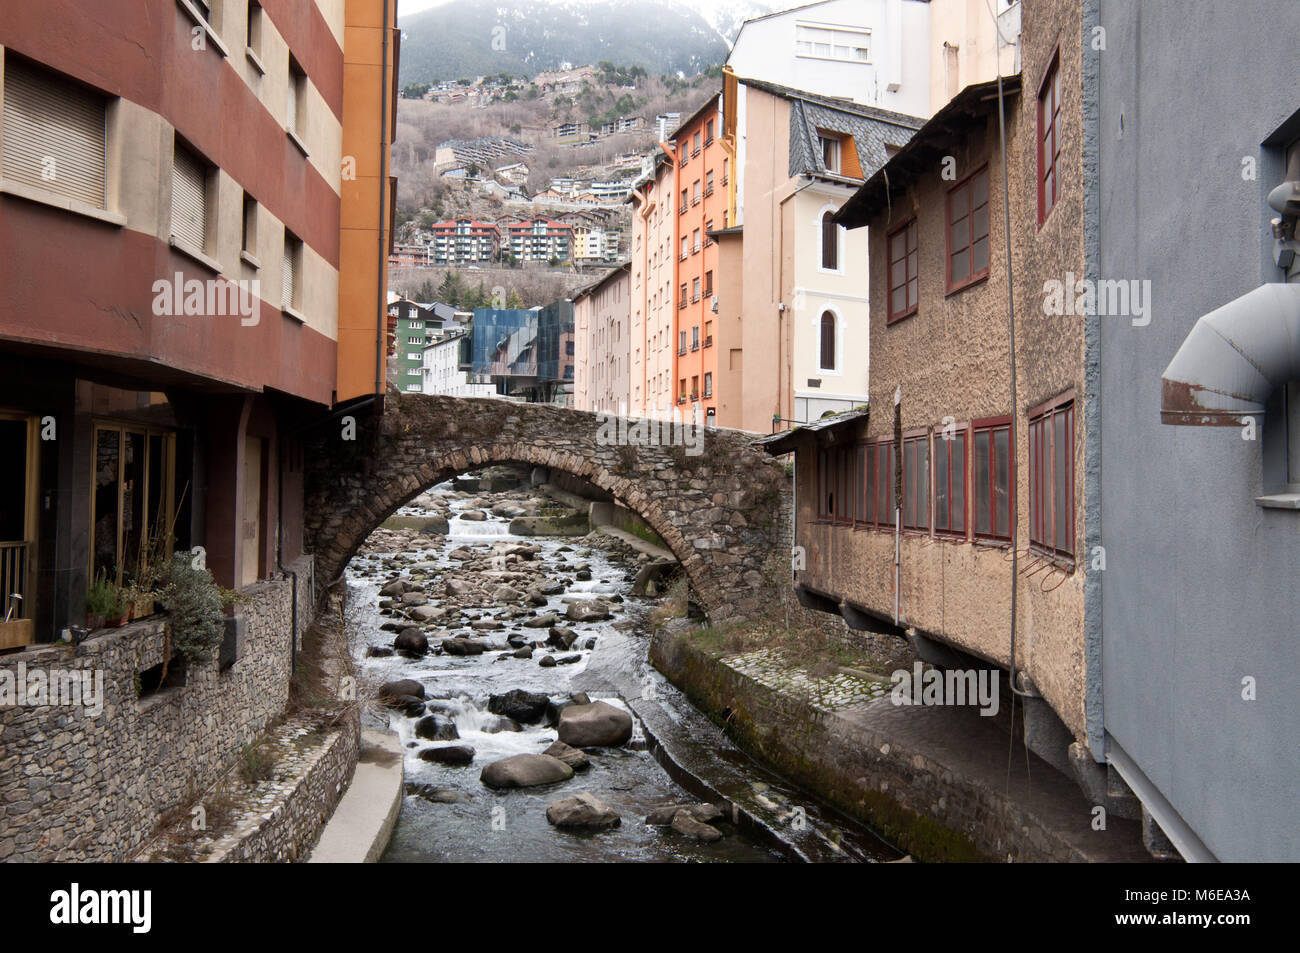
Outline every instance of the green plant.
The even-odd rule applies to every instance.
[[[198,567],[190,553],[180,552],[173,555],[164,575],[160,575],[159,597],[164,601],[169,615],[168,644],[163,657],[169,660],[173,650],[181,653],[190,664],[209,661],[223,640],[225,628],[224,607],[236,601],[237,594],[218,586],[207,569]]]
[[[101,569],[88,591],[85,606],[87,617],[105,620],[120,617],[122,608],[121,593],[117,586],[107,579],[105,571]]]
[[[275,753],[264,740],[249,745],[244,748],[241,756],[240,769],[244,781],[249,785],[253,785],[272,777],[277,759]]]

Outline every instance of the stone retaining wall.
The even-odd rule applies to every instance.
[[[165,616],[152,617],[119,629],[101,630],[79,645],[44,645],[0,657],[0,683],[16,684],[20,672],[86,673],[102,682],[102,712],[81,704],[28,704],[0,707],[0,860],[59,861],[120,861],[130,857],[146,839],[164,811],[184,803],[211,785],[286,707],[291,673],[292,595],[288,579],[258,583],[243,590],[247,599],[237,610],[245,625],[238,658],[223,671],[216,660],[187,668],[183,686],[162,689],[142,698],[137,696],[137,676],[163,660]],[[306,556],[293,566],[299,573],[299,632],[306,630],[311,560]]]

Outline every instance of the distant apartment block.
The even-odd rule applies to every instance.
[[[624,263],[606,273],[596,282],[574,296],[574,407],[581,410],[627,414],[630,400],[630,264]]]
[[[574,230],[572,225],[540,218],[530,221],[506,225],[510,253],[516,261],[531,262],[566,261],[572,257],[574,244]]]
[[[428,228],[432,234],[430,257],[435,265],[465,265],[498,260],[501,248],[501,233],[497,225],[491,223],[463,219],[436,223]]]

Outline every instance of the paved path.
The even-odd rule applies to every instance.
[[[396,732],[367,729],[362,732],[361,753],[351,783],[336,807],[308,861],[312,863],[369,863],[377,861],[387,846],[401,807],[404,785],[403,757]]]

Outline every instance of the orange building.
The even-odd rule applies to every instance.
[[[709,233],[727,226],[727,191],[724,181],[729,156],[720,139],[722,118],[719,96],[713,96],[678,128],[671,139],[677,173],[674,302],[674,340],[675,350],[672,398],[685,418],[713,424],[717,413],[716,383],[720,348],[715,345],[719,248]]]

